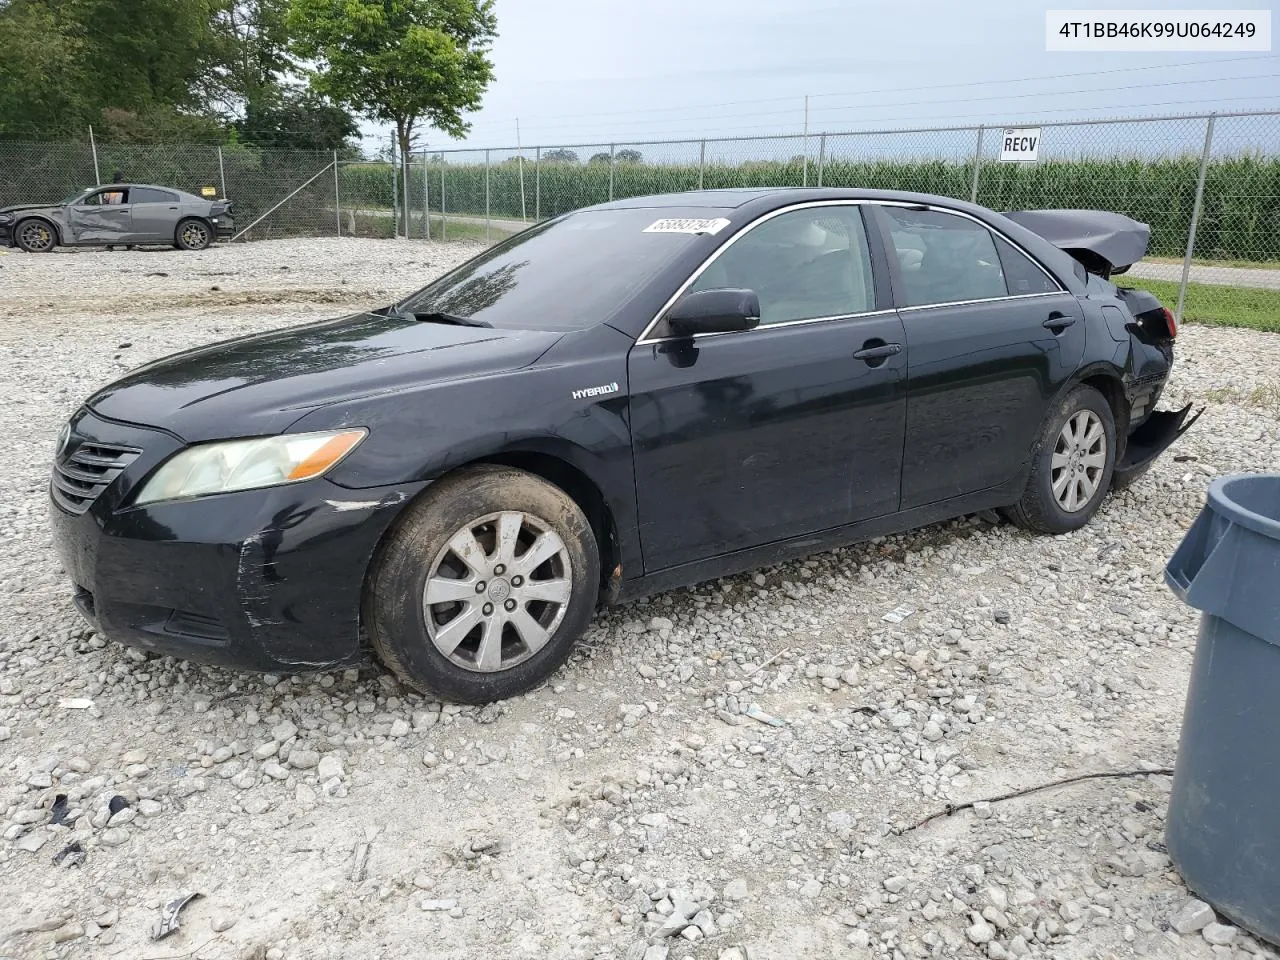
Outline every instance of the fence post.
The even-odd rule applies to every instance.
[[[611,202],[614,198],[614,163],[615,145],[610,143],[609,158],[609,193],[608,198]]]
[[[540,164],[541,146],[535,148],[535,222],[540,221]]]
[[[821,188],[823,185],[823,179],[825,162],[826,146],[826,139],[827,135],[824,131],[820,137],[820,146],[817,169],[817,187]]]
[[[445,185],[445,168],[447,164],[442,151],[441,156],[440,199],[442,216],[441,231],[441,241],[447,240],[447,225]]]
[[[391,163],[391,173],[390,182],[392,197],[393,230],[392,234],[393,238],[399,236],[399,188],[397,182],[398,176],[396,166],[397,148],[394,132],[389,136],[389,143]]]
[[[1175,318],[1177,323],[1181,324],[1198,223],[1202,208],[1203,193],[1212,143],[1216,114],[1211,113],[1207,121],[1204,145],[1199,169],[1192,214],[1180,282]]]
[[[228,195],[226,181],[223,153],[220,144],[217,148],[217,153],[218,159],[221,196],[225,199]]]
[[[401,157],[404,206],[404,235],[406,240],[411,239],[411,205],[409,185],[409,175],[410,155],[407,149]]]
[[[339,175],[339,164],[337,151],[334,149],[333,154],[335,197],[335,215],[336,235],[341,238],[341,213],[340,198]]]
[[[982,151],[984,135],[984,125],[979,125],[977,129],[977,134],[974,158],[974,165],[970,198],[971,202],[976,204],[978,195],[980,170],[982,159]]]
[[[704,189],[705,152],[706,146],[706,141],[704,138],[700,143],[699,169],[698,174],[698,190]]]
[[[490,195],[490,149],[485,149],[485,208],[486,230],[486,243],[491,243],[491,218]]]
[[[95,186],[101,185],[101,179],[96,148],[96,143],[91,124],[88,129],[91,146],[91,150],[94,169]]]
[[[423,176],[424,220],[424,235],[427,240],[431,240],[429,216],[430,212],[429,207],[429,169],[428,156],[424,146],[422,156],[422,160],[424,169]]]

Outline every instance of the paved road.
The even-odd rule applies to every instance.
[[[1280,269],[1262,269],[1193,265],[1190,272],[1190,281],[1211,284],[1280,290]],[[1181,278],[1182,264],[1154,263],[1147,262],[1134,265],[1127,275],[1143,278],[1179,282]]]

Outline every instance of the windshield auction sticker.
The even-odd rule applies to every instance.
[[[702,234],[714,235],[722,230],[730,224],[730,220],[723,218],[708,219],[688,218],[670,218],[657,220],[641,232],[666,233]]]
[[[1228,52],[1235,51],[1271,52],[1271,10],[1142,10],[1050,10],[1046,12],[1046,50],[1052,52],[1074,51],[1145,52]]]

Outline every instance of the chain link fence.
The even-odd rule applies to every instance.
[[[1035,163],[1001,161],[1003,127],[958,127],[763,137],[421,152],[406,164],[344,159],[334,152],[270,150],[242,144],[215,146],[0,142],[0,204],[55,202],[120,171],[126,181],[159,183],[196,192],[209,185],[231,199],[240,239],[335,235],[496,242],[535,222],[611,199],[710,188],[816,186],[910,190],[966,199],[997,210],[1064,207],[1114,210],[1151,225],[1150,255],[1125,277],[1154,291],[1188,318],[1209,321],[1260,317],[1263,325],[1280,330],[1280,111],[1041,124],[1039,157]]]

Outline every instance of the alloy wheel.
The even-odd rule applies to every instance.
[[[54,244],[54,235],[48,226],[38,221],[33,221],[24,225],[21,231],[20,238],[23,247],[28,250],[41,252],[50,249]]]
[[[565,616],[572,593],[572,569],[567,547],[547,522],[527,512],[506,511],[478,517],[455,532],[432,562],[423,593],[424,617],[429,637],[438,651],[459,667],[476,672],[504,671],[533,656],[546,645]]]
[[[200,224],[195,222],[189,222],[183,226],[181,233],[181,238],[185,246],[193,248],[198,248],[203,246],[207,240],[207,229]]]
[[[1092,500],[1100,485],[1106,465],[1106,434],[1099,416],[1091,410],[1081,410],[1071,416],[1063,426],[1056,443],[1051,462],[1051,483],[1054,496],[1059,506],[1068,513],[1075,513],[1085,508]]]

